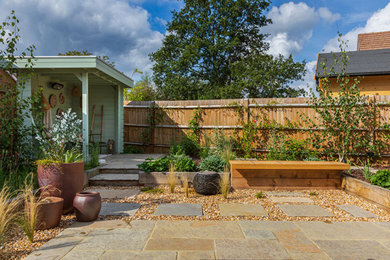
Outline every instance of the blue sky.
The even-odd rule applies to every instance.
[[[1,21],[13,8],[21,22],[20,26],[22,39],[21,48],[33,43],[37,46],[36,55],[56,55],[61,51],[86,49],[98,55],[109,55],[116,63],[118,68],[130,76],[135,68],[150,73],[152,65],[147,55],[158,49],[165,34],[165,23],[171,19],[171,10],[179,10],[184,2],[175,0],[23,0],[0,0],[0,17]],[[373,1],[361,0],[322,0],[280,1],[274,0],[267,15],[273,20],[273,24],[263,29],[269,34],[270,53],[276,55],[280,53],[284,55],[292,54],[297,61],[306,60],[308,72],[304,81],[293,85],[304,87],[314,85],[313,76],[317,54],[323,50],[328,51],[337,51],[337,43],[336,39],[338,30],[344,34],[350,45],[349,49],[355,50],[358,33],[390,30],[390,1],[377,0]]]

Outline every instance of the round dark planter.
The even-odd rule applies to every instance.
[[[207,195],[214,195],[218,193],[219,193],[219,188],[220,176],[218,173],[214,172],[204,171],[206,172],[201,172],[196,174],[194,177],[193,182],[193,186],[196,192],[200,194]]]
[[[45,197],[50,196],[56,196],[60,197],[64,199],[63,213],[65,214],[71,212],[73,209],[73,200],[75,196],[78,192],[82,191],[84,182],[84,162],[78,162],[74,163],[65,163],[59,164],[39,165],[38,168],[38,180],[39,186],[43,189],[41,194]]]
[[[56,197],[45,197],[37,208],[37,212],[36,229],[40,230],[44,230],[48,229],[53,228],[59,225],[61,218],[64,200],[62,198]]]
[[[76,214],[76,219],[81,222],[86,222],[93,221],[97,219],[101,208],[101,198],[100,193],[96,192],[80,192],[76,194],[76,195],[73,202],[73,206]]]

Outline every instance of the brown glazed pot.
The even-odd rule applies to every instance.
[[[41,194],[45,197],[50,196],[56,196],[60,197],[64,199],[63,213],[65,214],[71,212],[73,209],[73,200],[77,192],[82,191],[84,182],[84,162],[77,162],[75,163],[64,163],[60,164],[40,165],[38,167],[38,180],[39,186],[43,189]]]
[[[74,199],[73,204],[74,209],[76,214],[76,219],[81,222],[86,222],[93,221],[97,219],[101,208],[101,198],[100,193],[91,191],[92,192],[81,192],[77,193]]]
[[[42,201],[40,205],[38,205],[37,210],[37,214],[36,229],[41,230],[43,230],[53,228],[59,225],[61,218],[64,200],[62,198],[56,197],[47,197],[42,200]]]

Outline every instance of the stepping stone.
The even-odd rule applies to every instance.
[[[247,204],[231,203],[229,204],[219,204],[219,208],[222,216],[268,216],[268,213],[261,205],[257,204]]]
[[[270,198],[273,202],[280,203],[315,203],[310,198],[304,197],[272,197]]]
[[[182,203],[178,204],[175,203],[171,204],[160,204],[157,208],[154,215],[160,216],[158,215],[177,216],[202,216],[203,214],[202,208],[202,204],[192,203]]]
[[[120,199],[129,197],[133,197],[139,194],[141,192],[137,189],[127,189],[123,190],[115,189],[91,189],[87,191],[94,191],[99,192],[102,199]]]
[[[366,210],[354,205],[338,205],[339,208],[345,211],[351,215],[358,218],[375,218],[378,217],[374,214]]]
[[[282,209],[282,210],[287,216],[294,217],[302,216],[303,217],[322,217],[333,216],[333,214],[327,210],[320,207],[321,206],[315,205],[301,205],[283,204],[279,204],[278,207]]]
[[[266,195],[270,196],[283,197],[298,197],[303,196],[305,195],[301,192],[296,192],[280,191],[268,191],[267,190]]]
[[[140,207],[141,205],[137,203],[108,203],[104,202],[103,204],[102,202],[102,207],[100,213],[100,215],[107,216],[134,216],[134,215]]]
[[[90,180],[95,181],[138,181],[139,179],[139,175],[137,174],[99,174],[91,178],[90,179]]]

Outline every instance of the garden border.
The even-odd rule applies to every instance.
[[[380,206],[380,207],[390,211],[390,190],[374,185],[344,174],[342,184],[342,189],[348,193],[354,194]]]

